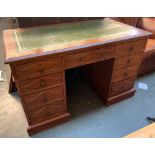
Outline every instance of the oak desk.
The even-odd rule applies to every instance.
[[[4,41],[6,58],[5,63],[9,64],[11,68],[18,92],[20,96],[29,126],[28,131],[30,135],[63,122],[69,120],[70,114],[67,112],[65,78],[65,70],[83,65],[83,74],[102,100],[107,105],[120,101],[134,95],[135,91],[133,87],[137,75],[138,69],[146,42],[151,33],[105,18],[105,19],[82,22],[52,25],[22,29],[13,29],[4,31]]]

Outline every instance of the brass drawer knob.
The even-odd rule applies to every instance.
[[[124,86],[121,86],[121,89],[124,89]]]
[[[128,58],[127,63],[127,64],[131,64],[129,63],[131,62]]]
[[[39,72],[42,73],[44,72],[44,68],[39,68]]]
[[[46,87],[45,86],[45,82],[42,78],[40,84],[41,89],[42,88]]]
[[[46,116],[51,116],[51,112],[48,111],[48,108],[46,108],[46,113],[45,111]]]
[[[101,54],[100,52],[99,58],[104,56],[104,55],[103,51]]]
[[[134,48],[133,47],[129,47],[128,50],[128,51],[132,51]]]
[[[38,69],[40,73],[43,73],[44,72],[44,68],[41,63],[40,65],[39,63],[39,69]]]
[[[127,71],[126,73],[125,71],[124,76],[127,77],[128,75]]]
[[[81,57],[77,60],[82,61],[82,57]]]

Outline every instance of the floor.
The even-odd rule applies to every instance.
[[[139,78],[137,80],[135,87],[137,91],[134,97],[128,99],[114,105],[107,107],[104,106],[102,102],[89,86],[86,82],[77,75],[72,77],[69,81],[68,86],[68,98],[67,96],[69,111],[72,117],[71,120],[65,123],[52,128],[43,132],[36,134],[32,137],[88,137],[122,137],[128,134],[149,124],[146,118],[148,116],[155,116],[155,99],[154,95],[155,89],[155,72]],[[2,30],[9,28],[10,26],[7,18],[1,18],[0,21],[0,71],[2,71],[2,78],[6,80],[0,83],[0,137],[29,137],[26,131],[27,123],[23,111],[19,97],[17,92],[8,95],[8,86],[7,79],[9,79],[10,71],[8,66],[4,64],[4,49],[2,43]],[[141,89],[138,87],[140,81],[148,85],[148,89]]]
[[[11,27],[9,22],[7,18],[0,18],[0,71],[2,71],[2,78],[6,81],[0,82],[0,137],[28,137],[28,135],[26,131],[27,125],[27,123],[24,114],[19,97],[17,93],[9,94],[8,91],[8,83],[10,76],[10,70],[8,65],[4,65],[4,49],[2,39],[2,30],[7,29]]]

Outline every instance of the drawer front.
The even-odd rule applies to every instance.
[[[110,95],[111,96],[117,95],[124,92],[129,90],[133,88],[134,84],[136,78],[134,77],[123,81],[117,82],[112,84]]]
[[[62,100],[64,97],[63,91],[63,87],[59,86],[60,87],[51,88],[53,89],[48,89],[48,90],[35,93],[24,96],[23,95],[24,101],[26,108],[27,109],[29,110],[37,107],[44,106],[47,104],[49,104],[55,102],[59,100]]]
[[[63,62],[64,68],[70,68],[86,64],[93,62],[96,62],[97,61],[106,59],[115,57],[116,53],[116,46],[108,46],[110,47],[105,47],[97,49],[91,50],[92,51],[87,51],[79,53],[68,55],[63,57]]]
[[[125,55],[133,53],[135,53],[139,52],[143,50],[145,46],[145,42],[147,41],[144,40],[137,40],[139,41],[129,42],[118,45],[118,48],[117,55]]]
[[[45,73],[49,73],[48,72],[56,70],[61,69],[61,57],[56,57],[58,58],[49,59],[47,60],[29,63],[24,64],[16,66],[15,69],[17,75],[19,79],[21,78],[25,78],[37,75],[41,75]]]
[[[128,78],[132,77],[137,75],[138,65],[133,65],[135,66],[131,66],[127,68],[123,69],[115,70],[113,74],[113,80],[111,81],[115,82],[127,79]]]
[[[139,64],[140,58],[141,60],[142,53],[138,53],[134,54],[121,57],[116,58],[115,69],[118,69],[131,66],[137,64]]]
[[[47,75],[43,76],[34,78],[27,80],[21,81],[20,84],[20,88],[23,95],[29,94],[35,92],[45,90],[45,89],[60,85],[64,82],[62,80],[62,76],[61,72],[56,72],[58,73],[54,73]]]
[[[65,107],[64,100],[60,100],[60,101],[55,102],[51,104],[49,104],[45,106],[40,107],[32,109],[28,111],[28,115],[30,123],[31,124],[35,124],[35,123],[43,121],[48,119],[53,118],[60,115],[65,113]]]

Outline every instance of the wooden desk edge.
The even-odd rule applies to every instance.
[[[32,59],[44,56],[53,55],[55,55],[56,57],[57,54],[64,55],[71,53],[71,51],[73,51],[80,50],[81,52],[84,51],[88,50],[93,47],[93,48],[98,46],[98,49],[101,45],[102,47],[105,46],[109,46],[117,44],[120,42],[123,43],[129,41],[130,39],[134,39],[136,40],[145,38],[150,36],[152,34],[148,32],[147,34],[135,35],[137,36],[124,37],[117,39],[108,40],[101,42],[91,43],[83,45],[82,45],[71,47],[66,48],[62,49],[52,50],[54,51],[48,51],[40,53],[33,54],[29,55],[30,54],[23,56],[15,57],[7,59],[6,54],[7,56],[8,48],[7,50],[8,41],[5,37],[5,35],[2,36],[4,36],[3,41],[4,39],[5,55],[5,59],[4,63],[7,64],[8,64],[21,61],[26,60]]]

